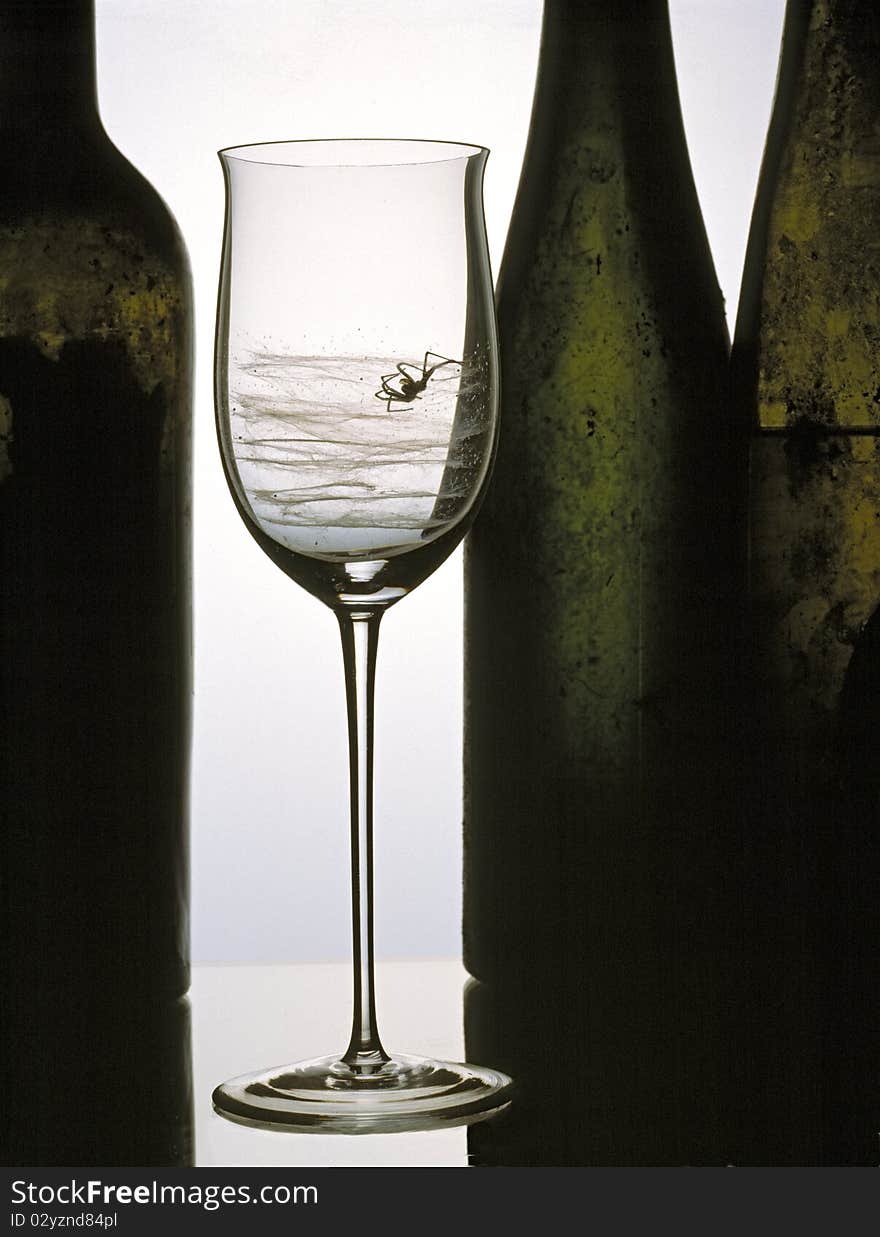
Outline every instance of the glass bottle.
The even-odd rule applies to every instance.
[[[26,1145],[45,1163],[154,1162],[139,1142],[136,1161],[125,1161],[124,1138],[88,1134],[96,1159],[65,1158],[86,1151],[78,1138],[105,1092],[131,1107],[141,1092],[124,1079],[124,1069],[155,1058],[153,1043],[187,1019],[168,1010],[189,987],[187,817],[191,690],[190,577],[191,292],[187,258],[174,220],[155,191],[115,148],[103,130],[96,106],[93,0],[1,0],[0,5],[0,483],[3,744],[0,777],[2,808],[4,1046],[11,1073],[3,1094],[7,1134],[20,1155]]]
[[[750,875],[744,906],[744,944],[751,962],[750,1117],[743,1154],[753,1163],[875,1165],[880,1112],[876,1081],[880,1069],[878,928],[880,767],[875,750],[880,707],[880,260],[880,147],[876,109],[880,92],[880,14],[856,0],[792,0],[787,9],[777,91],[750,233],[732,361],[737,415],[749,439],[749,617],[748,790],[744,854]]]
[[[737,455],[725,406],[727,337],[722,303],[699,209],[684,138],[666,0],[547,0],[529,140],[497,291],[502,365],[502,425],[495,479],[465,551],[465,964],[481,985],[468,993],[469,1051],[488,1054],[516,1077],[520,1096],[511,1116],[471,1135],[477,1156],[488,1163],[603,1164],[723,1163],[727,1157],[729,909],[735,897],[734,760],[729,657],[737,595]]]

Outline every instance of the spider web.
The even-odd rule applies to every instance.
[[[234,455],[245,494],[260,525],[296,550],[301,540],[316,548],[313,535],[298,540],[296,530],[333,530],[381,530],[385,542],[389,529],[419,537],[450,522],[433,514],[441,499],[446,511],[469,498],[467,439],[486,431],[471,418],[455,418],[460,398],[468,389],[466,373],[458,363],[445,364],[428,379],[424,392],[409,402],[377,398],[383,375],[397,374],[397,360],[388,357],[286,355],[275,352],[252,352],[239,357],[230,372],[229,408]],[[422,366],[403,362],[402,367],[421,380]]]

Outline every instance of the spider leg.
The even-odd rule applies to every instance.
[[[381,376],[381,393],[376,393],[380,398],[385,396],[397,399],[405,398],[389,384],[389,379],[395,379],[399,376],[395,373]]]
[[[431,377],[436,370],[447,364],[460,364],[460,362],[444,357],[439,354],[430,351],[426,351],[423,366],[423,376],[426,381]],[[437,359],[435,364],[429,367],[428,362],[429,356]]]

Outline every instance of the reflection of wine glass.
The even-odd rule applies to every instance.
[[[344,1132],[379,1132],[465,1123],[491,1114],[509,1101],[510,1079],[494,1070],[384,1052],[375,1016],[372,925],[372,773],[373,689],[378,628],[383,612],[424,580],[456,547],[475,513],[490,470],[497,422],[497,354],[492,294],[481,197],[486,150],[478,147],[432,142],[356,140],[258,144],[221,151],[228,193],[216,345],[216,403],[219,438],[226,474],[237,508],[254,538],[279,567],[335,611],[342,637],[349,723],[355,1012],[347,1051],[225,1082],[213,1095],[221,1113],[245,1122]]]

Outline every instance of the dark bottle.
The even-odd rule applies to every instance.
[[[745,944],[752,962],[753,1040],[749,1057],[753,1102],[743,1155],[754,1163],[876,1165],[880,1124],[880,950],[880,763],[877,752],[880,717],[880,234],[880,11],[857,0],[793,0],[788,4],[777,90],[747,253],[733,359],[737,412],[750,437],[749,488],[751,700],[747,715],[750,752],[745,856],[750,876],[745,904]]]
[[[527,1164],[724,1164],[728,1138],[729,917],[736,879],[732,803],[735,768],[728,651],[737,624],[736,455],[724,403],[728,344],[722,304],[697,201],[682,126],[666,0],[547,0],[528,148],[498,286],[503,426],[494,480],[466,549],[465,964],[481,984],[468,992],[468,1053],[512,1072],[520,1089],[510,1116],[471,1132],[471,1146],[480,1162]]]
[[[191,693],[190,575],[191,297],[187,258],[174,221],[159,196],[109,141],[97,113],[92,0],[0,0],[0,461],[2,744],[2,1018],[4,1141],[12,1148],[35,1145],[26,1123],[42,1127],[44,1163],[84,1163],[64,1136],[72,1115],[105,1089],[126,1087],[119,1061],[152,1060],[153,1011],[188,988],[187,792]]]
[[[30,1025],[33,1046],[14,1058],[5,1072],[6,1092],[0,1118],[0,1162],[5,1166],[85,1166],[190,1167],[195,1159],[190,1001],[187,997],[158,1001],[129,1000],[126,992],[119,1003],[107,996],[85,1000],[66,1011],[47,1009],[48,1023]],[[6,1003],[20,998],[4,995]],[[42,1078],[40,1068],[52,1071]]]

